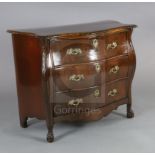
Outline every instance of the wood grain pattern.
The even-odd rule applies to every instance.
[[[105,53],[105,57],[108,58],[119,55],[126,54],[128,53],[127,47],[129,46],[127,39],[127,32],[123,32],[119,33],[116,33],[109,35],[105,37],[105,48],[106,52]],[[117,47],[113,49],[109,48],[110,49],[107,49],[108,45],[113,43],[115,42],[117,43]]]
[[[37,38],[36,38],[29,36],[13,34],[12,39],[13,39],[14,55],[16,73],[16,77],[17,89],[19,106],[19,110],[21,125],[25,124],[25,119],[27,119],[27,117],[36,117],[40,119],[45,119],[45,105],[42,92],[42,79],[41,66],[42,48],[41,41]]]
[[[51,49],[53,56],[54,65],[57,66],[59,66],[67,64],[73,64],[87,62],[103,59],[105,57],[103,52],[101,51],[105,48],[104,45],[104,40],[100,38],[96,38],[98,42],[99,45],[97,49],[94,48],[92,44],[93,40],[88,38],[86,39],[79,39],[71,40],[63,39],[65,40],[55,41],[51,42]],[[72,48],[73,49],[79,48],[77,49],[80,49],[82,51],[81,54],[73,55],[67,55],[67,50]]]
[[[94,63],[91,63],[75,65],[70,66],[66,67],[62,67],[58,69],[55,69],[54,72],[56,87],[56,91],[62,91],[76,89],[80,89],[92,87],[97,85],[101,85],[102,81],[104,80],[104,76],[103,73],[105,73],[104,68],[105,70],[104,63],[105,62],[98,62]],[[70,79],[73,75],[77,76],[80,75],[84,77],[79,80],[80,81],[75,81]],[[99,72],[96,71],[96,63],[98,63],[99,64],[101,68]]]
[[[8,30],[8,32],[16,34],[21,34],[33,36],[47,36],[58,35],[63,37],[67,37],[67,38],[72,36],[76,36],[75,32],[77,35],[81,35],[79,34],[85,35],[89,33],[108,31],[116,29],[118,30],[122,28],[124,28],[122,29],[128,28],[126,29],[136,27],[136,25],[130,24],[123,24],[117,21],[109,20],[106,21],[102,21],[90,23],[86,23],[71,25],[58,26],[54,27],[50,27],[34,29],[28,29]]]
[[[9,30],[8,32],[12,33],[14,55],[16,75],[17,90],[19,107],[20,123],[22,127],[27,127],[27,119],[30,117],[35,117],[41,119],[46,119],[47,128],[48,130],[47,139],[48,143],[54,141],[53,130],[54,124],[58,121],[84,121],[97,120],[109,114],[113,110],[123,104],[127,104],[127,117],[131,119],[134,115],[132,109],[131,86],[135,71],[136,61],[135,52],[132,43],[131,37],[133,28],[137,26],[133,25],[128,25],[113,21],[106,21],[102,22],[51,28],[20,30]],[[67,113],[56,113],[55,110],[60,110],[60,108],[68,109],[72,106],[67,103],[77,104],[80,101],[79,108],[81,108],[81,112],[75,112],[76,108],[75,108]],[[82,53],[81,55],[66,55],[67,50],[76,48],[81,49]],[[85,77],[81,80],[73,81],[69,78],[73,75],[82,75]],[[92,44],[92,39],[97,39],[99,44],[97,50],[96,50]],[[98,63],[101,67],[99,72],[96,71],[96,63]],[[99,90],[99,96],[95,98],[94,94],[95,90]],[[79,98],[80,100],[75,100]]]
[[[116,110],[119,106],[124,104],[128,104],[128,98],[124,99],[123,99],[119,101],[116,101],[115,104],[110,104],[106,106],[100,108],[94,109],[91,111],[79,113],[72,113],[68,115],[64,115],[57,117],[54,118],[54,121],[55,123],[63,121],[73,122],[74,121],[96,121],[101,119],[109,114],[114,110]]]
[[[54,110],[56,116],[61,115],[69,114],[70,113],[74,113],[78,112],[79,113],[85,111],[91,111],[92,109],[96,109],[102,107],[115,101],[117,101],[126,98],[128,93],[128,86],[127,77],[126,79],[120,80],[106,84],[101,87],[95,87],[87,89],[76,91],[66,92],[60,93],[56,93],[55,98],[55,102],[54,100],[55,105]],[[72,100],[76,100],[77,99],[83,99],[81,100],[84,101],[77,106],[67,104]],[[108,96],[109,91],[112,91],[113,89],[117,89],[118,92],[117,92],[116,96]],[[96,98],[95,93],[96,90],[99,91],[99,94]]]
[[[91,88],[77,91],[66,92],[60,93],[56,93],[55,98],[55,109],[54,111],[56,116],[60,115],[64,115],[74,113],[80,113],[81,111],[84,112],[101,107],[103,107],[105,104],[105,88],[103,87],[95,87]],[[69,105],[69,101],[73,100],[77,100],[75,99],[80,99],[83,101],[77,106],[73,105]],[[98,91],[99,93],[99,95],[95,96],[95,91]]]
[[[108,59],[105,63],[105,78],[106,82],[108,82],[118,79],[128,77],[128,70],[129,72],[128,66],[129,60],[128,56],[120,56],[110,59]],[[116,72],[111,72],[111,70],[115,67],[118,66],[119,68],[120,69]]]

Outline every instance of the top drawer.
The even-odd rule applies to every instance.
[[[53,54],[53,59],[55,67],[56,66],[67,64],[75,64],[84,62],[88,62],[98,60],[103,59],[104,55],[104,40],[100,38],[95,38],[97,39],[87,39],[69,40],[66,39],[62,40],[53,42],[53,44],[51,41],[51,50]]]
[[[119,55],[127,54],[128,52],[128,45],[127,36],[125,32],[120,32],[122,33],[117,33],[109,35],[108,34],[105,38],[105,57],[108,58],[113,57]]]
[[[54,66],[60,66],[66,64],[76,64],[86,62],[95,61],[113,57],[119,55],[127,54],[128,50],[128,44],[126,32],[123,32],[119,33],[115,33],[104,36],[97,37],[92,39],[88,38],[84,39],[64,39],[53,42],[51,42],[50,46],[53,57]]]

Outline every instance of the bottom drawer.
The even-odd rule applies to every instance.
[[[128,91],[128,82],[125,78],[124,80],[121,80],[109,83],[105,85],[98,87],[89,88],[89,89],[75,91],[59,93],[58,92],[55,94],[55,98],[54,113],[55,116],[68,114],[73,113],[78,113],[92,111],[97,108],[102,107],[113,102],[120,100],[127,97]]]
[[[102,107],[105,105],[105,98],[104,96],[105,92],[104,87],[95,87],[91,88],[82,90],[67,92],[60,93],[56,93],[55,100],[54,114],[57,115],[63,114],[83,112],[92,111],[92,110],[97,108]]]
[[[106,89],[105,93],[106,97],[106,102],[107,104],[110,103],[114,102],[127,97],[128,95],[128,80],[126,79],[122,80],[118,80],[120,81],[110,83],[105,86],[105,91]]]

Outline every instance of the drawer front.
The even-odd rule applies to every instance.
[[[90,111],[97,108],[102,107],[105,105],[105,101],[104,98],[105,92],[104,88],[98,87],[93,87],[95,88],[91,88],[79,91],[74,91],[63,93],[56,93],[55,98],[55,104],[54,111],[55,115],[65,114],[74,112],[78,113],[83,112]]]
[[[106,82],[109,82],[120,78],[124,78],[128,76],[128,69],[129,63],[128,56],[119,56],[114,58],[113,58],[106,61],[106,72],[105,76]]]
[[[54,104],[55,102],[54,109],[54,113],[57,117],[57,115],[61,115],[73,113],[77,113],[90,111],[104,106],[111,103],[128,97],[128,83],[127,79],[123,79],[125,80],[122,80],[108,84],[103,86],[90,88],[88,89],[76,91],[66,92],[60,92],[55,93],[55,99]]]
[[[105,37],[105,48],[106,52],[105,53],[105,57],[108,58],[113,57],[118,55],[127,54],[128,52],[128,45],[127,36],[125,32],[121,32],[121,33],[112,34]]]
[[[106,102],[107,104],[110,103],[114,102],[121,99],[126,98],[128,95],[128,82],[125,78],[125,80],[121,80],[116,82],[114,82],[105,86],[107,87],[104,89],[106,89],[105,93],[106,91],[105,97],[106,95]]]
[[[56,66],[67,64],[75,64],[84,62],[88,62],[103,59],[104,57],[104,40],[100,38],[96,38],[98,39],[88,39],[70,40],[66,40],[58,41],[51,43],[51,50],[53,54],[53,59],[55,67]]]
[[[58,68],[54,70],[54,77],[55,81],[56,91],[59,92],[67,90],[74,90],[87,88],[95,86],[101,85],[104,78],[103,73],[101,72],[105,72],[104,69],[104,62],[98,62],[94,63],[91,63],[78,65],[74,65],[65,67]]]

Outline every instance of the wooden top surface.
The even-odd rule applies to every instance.
[[[130,24],[123,24],[117,21],[107,20],[106,21],[102,21],[90,23],[85,23],[72,25],[68,25],[52,27],[43,28],[29,29],[22,29],[12,30],[8,30],[9,33],[17,33],[30,35],[39,36],[47,36],[60,35],[64,34],[79,33],[90,33],[94,32],[105,31],[118,28],[129,27],[136,27],[136,25]]]

